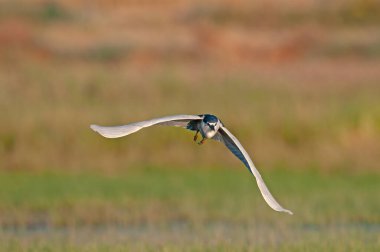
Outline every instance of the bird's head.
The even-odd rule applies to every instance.
[[[219,120],[216,116],[212,115],[206,114],[203,119],[203,123],[209,127],[212,131],[214,131],[218,130],[219,126]]]

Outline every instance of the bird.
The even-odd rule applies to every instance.
[[[283,208],[275,199],[270,192],[260,174],[256,168],[247,152],[239,141],[225,126],[219,118],[211,114],[201,114],[199,115],[172,115],[128,124],[120,126],[101,126],[93,124],[89,126],[90,128],[104,137],[109,138],[116,138],[123,137],[136,132],[144,128],[156,125],[172,126],[185,128],[186,130],[196,131],[192,141],[197,142],[199,132],[202,138],[197,144],[201,145],[208,139],[216,140],[224,144],[245,166],[255,178],[259,189],[266,203],[275,211],[287,213],[291,215],[293,214],[290,210]]]

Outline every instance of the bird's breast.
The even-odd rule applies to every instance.
[[[209,130],[211,131],[207,131],[205,135],[205,137],[210,139],[211,138],[216,134],[216,131]]]
[[[201,127],[201,133],[203,136],[203,137],[207,138],[211,138],[215,135],[217,131],[215,130],[210,129],[208,126],[205,126]]]

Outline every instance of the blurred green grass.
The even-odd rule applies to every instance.
[[[42,249],[64,251],[101,251],[109,249],[121,249],[142,250],[158,248],[163,251],[177,251],[185,248],[189,251],[198,251],[206,249],[227,251],[244,249],[250,251],[270,250],[295,251],[299,250],[316,251],[325,250],[332,251],[357,250],[374,251],[379,244],[380,221],[379,216],[380,202],[376,200],[380,185],[378,175],[370,174],[352,175],[339,172],[327,175],[316,171],[298,171],[284,170],[262,171],[263,175],[276,198],[296,214],[291,216],[273,211],[267,206],[258,191],[254,178],[242,167],[236,168],[207,168],[191,170],[157,167],[136,167],[128,172],[111,175],[90,172],[74,173],[61,172],[55,173],[1,172],[0,182],[0,242],[6,251],[31,251]]]

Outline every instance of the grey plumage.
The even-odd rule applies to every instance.
[[[275,210],[292,214],[292,212],[282,207],[273,197],[266,186],[260,174],[254,165],[248,154],[241,144],[223,124],[216,116],[208,114],[202,115],[177,115],[169,116],[133,123],[127,125],[110,127],[106,127],[95,125],[91,125],[91,128],[103,136],[109,138],[116,138],[125,136],[133,133],[143,128],[155,125],[161,125],[181,127],[194,131],[200,132],[203,138],[200,144],[206,139],[212,139],[224,143],[229,150],[238,158],[239,158],[251,173],[255,176],[258,186],[263,197],[270,207]],[[194,141],[196,140],[196,134]]]

